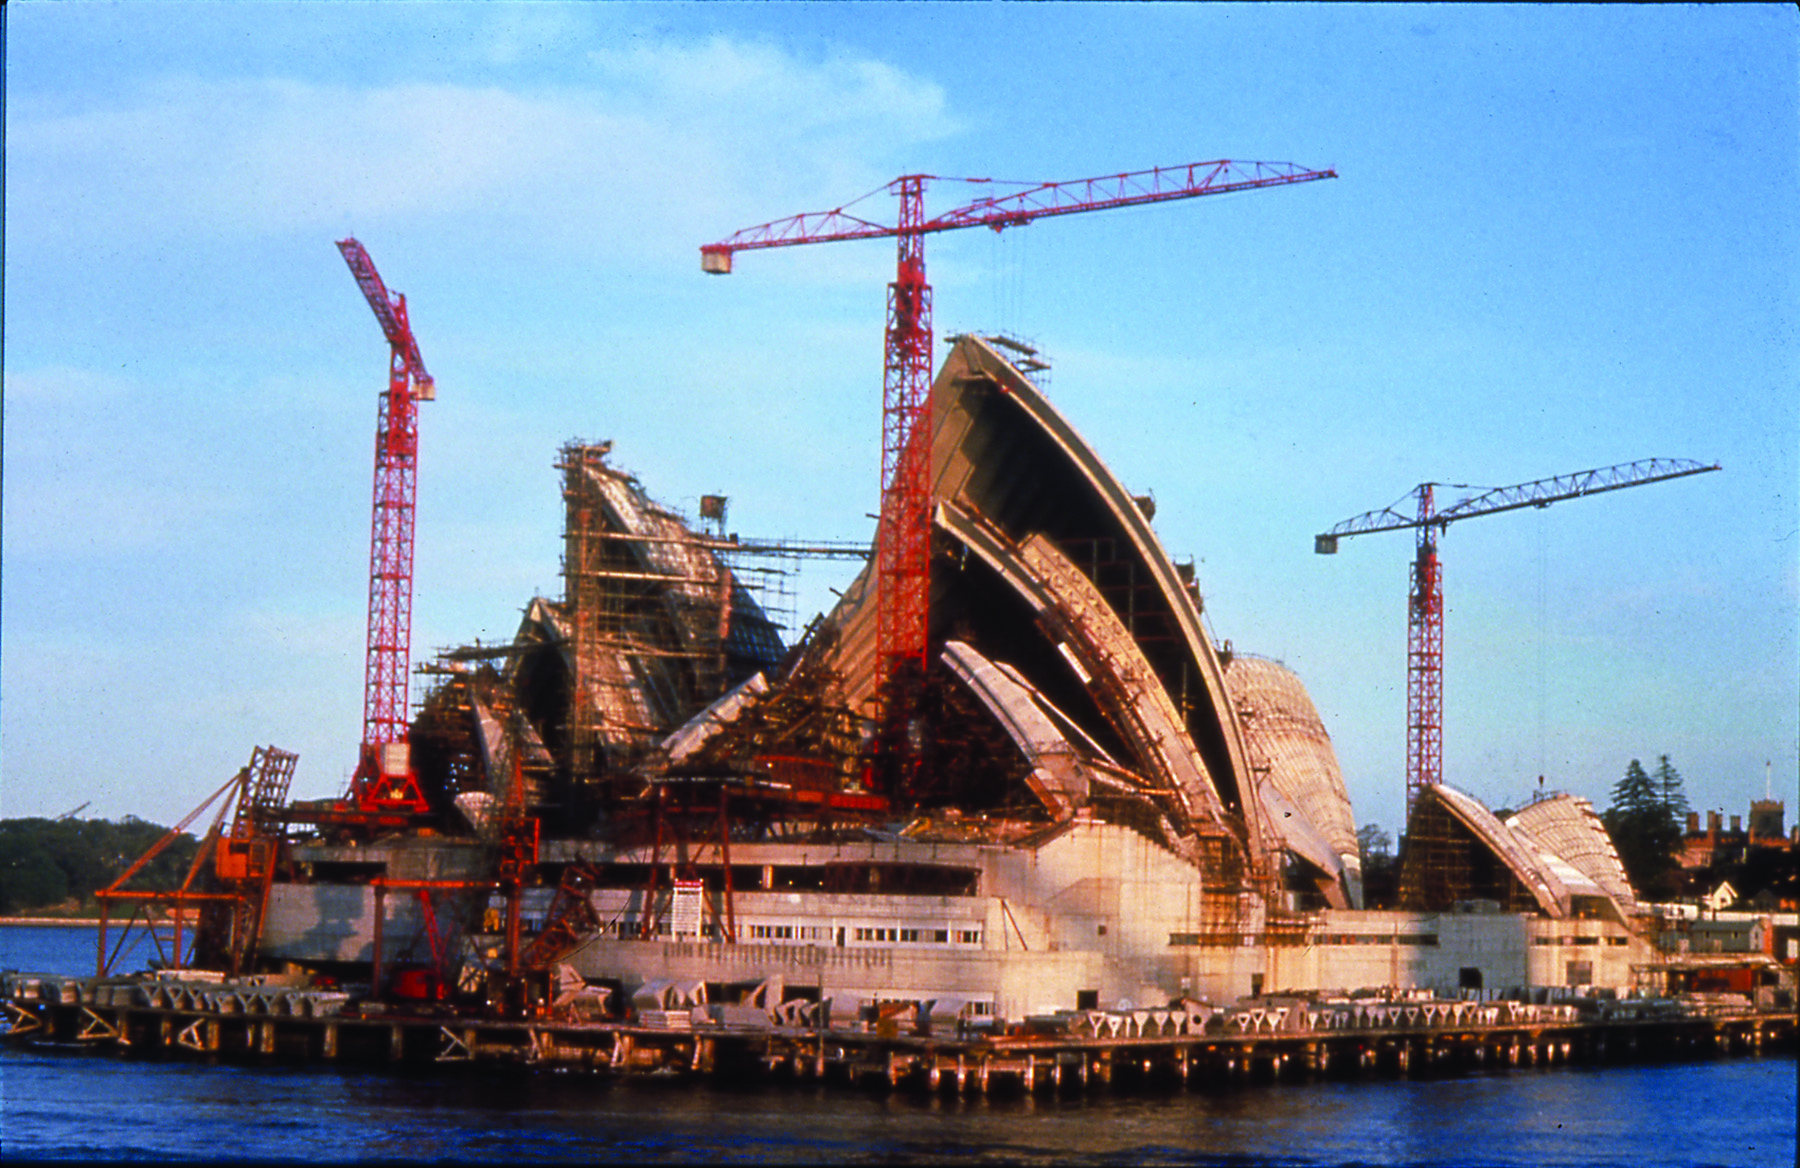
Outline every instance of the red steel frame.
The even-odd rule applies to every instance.
[[[405,741],[409,724],[409,666],[418,438],[417,402],[434,397],[434,382],[425,369],[409,325],[404,296],[388,292],[362,244],[350,237],[337,244],[391,344],[389,386],[380,399],[376,435],[362,749],[349,798],[360,810],[426,810],[426,805],[410,766],[390,773],[385,764],[385,746]]]
[[[1424,787],[1442,782],[1442,681],[1444,616],[1441,566],[1436,549],[1441,527],[1434,522],[1432,483],[1418,487],[1417,543],[1409,605],[1408,642],[1408,741],[1406,803],[1408,819]]]
[[[880,526],[877,542],[877,647],[879,674],[877,725],[887,726],[895,715],[904,716],[913,708],[914,691],[925,676],[928,649],[930,501],[929,462],[931,356],[932,352],[931,290],[926,280],[922,226],[925,176],[915,175],[899,179],[900,215],[896,280],[890,285],[885,343]],[[901,733],[898,742],[910,743],[910,735]]]
[[[890,227],[862,219],[841,209],[804,214],[750,228],[701,249],[704,272],[729,274],[735,251],[888,236],[898,238],[897,275],[889,287],[884,363],[881,505],[877,541],[877,727],[899,751],[897,783],[904,789],[911,766],[911,733],[895,722],[911,713],[928,665],[930,508],[929,451],[932,356],[931,290],[925,276],[924,235],[983,225],[997,231],[1045,217],[1335,178],[1334,170],[1310,170],[1291,164],[1221,160],[1064,182],[1042,183],[1012,195],[980,199],[927,221],[922,196],[931,175],[904,175],[886,187],[900,198],[898,224]]]

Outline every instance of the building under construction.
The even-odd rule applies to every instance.
[[[511,644],[460,647],[421,669],[430,681],[409,733],[419,806],[361,813],[343,803],[283,803],[292,756],[262,752],[239,780],[251,807],[220,846],[211,890],[180,894],[201,902],[201,959],[240,973],[275,970],[365,987],[371,998],[483,1002],[504,1013],[585,991],[732,1002],[752,992],[834,1003],[840,1018],[888,1001],[975,1026],[1062,1010],[1380,987],[1478,995],[1519,988],[1627,991],[1645,982],[1656,954],[1616,855],[1585,800],[1547,799],[1504,821],[1453,787],[1433,786],[1417,805],[1399,877],[1399,909],[1365,910],[1353,813],[1326,730],[1300,680],[1281,664],[1215,644],[1192,567],[1172,561],[1152,528],[1153,501],[1129,492],[1027,375],[1030,355],[999,339],[959,337],[936,375],[930,398],[929,664],[900,704],[883,687],[872,568],[798,634],[771,612],[768,565],[808,549],[740,541],[725,531],[723,498],[706,497],[697,521],[659,505],[603,444],[571,442],[559,453],[565,517],[562,597],[531,599]]]

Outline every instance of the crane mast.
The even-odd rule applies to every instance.
[[[1389,507],[1357,515],[1314,537],[1316,554],[1334,554],[1341,538],[1383,531],[1413,529],[1416,543],[1408,603],[1407,818],[1423,788],[1442,782],[1443,580],[1437,540],[1452,522],[1529,507],[1543,508],[1559,501],[1715,471],[1722,467],[1681,459],[1648,459],[1482,491],[1464,498],[1441,511],[1435,509],[1435,487],[1473,490],[1465,484],[1421,483],[1410,494],[1416,503],[1410,514]]]
[[[390,343],[389,382],[379,401],[374,466],[369,599],[362,745],[349,799],[361,811],[426,810],[406,746],[408,730],[408,684],[418,440],[417,402],[435,398],[434,381],[426,370],[409,323],[404,295],[389,293],[364,247],[353,236],[336,243]]]
[[[886,186],[899,202],[896,225],[879,224],[839,209],[790,217],[747,229],[700,249],[703,272],[730,274],[735,252],[805,244],[892,237],[897,239],[896,277],[889,286],[885,335],[880,509],[876,545],[876,742],[886,744],[884,764],[891,768],[881,781],[892,791],[905,793],[918,763],[908,723],[916,710],[928,666],[930,507],[931,288],[926,278],[924,235],[982,225],[998,231],[1046,217],[1335,178],[1335,171],[1306,169],[1292,164],[1222,160],[1062,182],[1041,183],[1007,196],[982,198],[928,220],[924,211],[924,189],[937,175],[904,175]]]

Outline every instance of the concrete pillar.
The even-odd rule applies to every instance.
[[[390,1033],[389,1056],[392,1061],[400,1061],[404,1054],[404,1028],[398,1024],[390,1025]]]
[[[339,1035],[339,1023],[335,1021],[327,1021],[323,1027],[321,1033],[321,1057],[328,1060],[334,1060],[338,1057]]]

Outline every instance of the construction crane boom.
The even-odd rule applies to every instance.
[[[1024,225],[1039,218],[1306,182],[1337,177],[1334,170],[1312,170],[1289,163],[1218,160],[1076,180],[1040,183],[1014,194],[978,199],[929,220],[921,219],[913,230],[922,235],[983,225],[995,230]],[[897,236],[908,229],[902,225],[884,225],[851,214],[846,208],[854,203],[828,211],[805,213],[738,231],[727,239],[701,248],[703,270],[712,274],[729,274],[735,252],[795,245]],[[899,177],[884,188],[898,195],[906,184],[945,181],[991,183],[992,179],[945,179],[930,174]]]
[[[1546,507],[1559,501],[1720,470],[1721,466],[1682,459],[1648,459],[1492,489],[1473,488],[1466,484],[1421,483],[1408,495],[1417,503],[1410,515],[1391,506],[1353,517],[1314,537],[1316,554],[1335,554],[1339,539],[1385,531],[1414,529],[1417,539],[1409,596],[1407,818],[1423,788],[1442,782],[1442,722],[1443,606],[1441,564],[1437,552],[1438,537],[1455,521],[1530,507]],[[1435,509],[1435,488],[1478,491],[1441,510]]]
[[[410,635],[418,441],[417,402],[435,399],[434,381],[426,370],[409,323],[404,295],[389,293],[364,247],[353,237],[336,243],[390,344],[390,377],[379,406],[374,465],[370,583],[366,656],[363,740],[349,799],[360,810],[425,810],[426,805],[414,776],[407,749]]]
[[[1708,465],[1686,459],[1649,459],[1493,489],[1463,499],[1451,507],[1434,513],[1429,520],[1441,530],[1456,520],[1528,507],[1545,507],[1559,501],[1721,469],[1718,464]],[[1383,531],[1417,528],[1422,518],[1396,511],[1392,506],[1350,518],[1314,538],[1320,554],[1334,554],[1338,538]],[[1470,490],[1467,484],[1431,483],[1420,486]]]
[[[928,438],[932,340],[930,287],[925,274],[924,237],[928,234],[983,225],[997,231],[1040,218],[1335,178],[1334,170],[1311,170],[1292,164],[1222,160],[1061,182],[1041,183],[1009,195],[979,199],[934,218],[925,217],[923,199],[927,182],[946,181],[927,174],[902,175],[884,188],[899,199],[897,220],[891,227],[851,213],[846,207],[795,216],[746,229],[700,249],[703,272],[728,275],[737,251],[893,236],[897,242],[896,278],[889,286],[884,362],[881,502],[876,543],[876,741],[892,747],[884,761],[891,769],[877,780],[893,791],[904,791],[914,768],[910,732],[903,724],[913,714],[928,666],[930,499]]]

